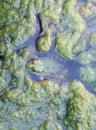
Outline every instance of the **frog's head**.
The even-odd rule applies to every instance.
[[[43,70],[43,64],[41,60],[37,58],[35,58],[31,59],[31,60],[27,62],[26,67],[27,69],[33,72],[42,72]]]

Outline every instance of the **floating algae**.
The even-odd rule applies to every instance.
[[[0,1],[0,54],[1,58],[0,69],[0,130],[96,130],[96,97],[85,89],[85,86],[79,81],[80,77],[84,84],[86,82],[88,83],[93,82],[95,88],[96,78],[95,74],[96,62],[95,58],[96,54],[95,45],[96,40],[95,36],[96,30],[95,26],[91,29],[87,27],[92,26],[91,22],[89,25],[88,19],[95,24],[92,20],[93,14],[95,18],[95,13],[93,13],[96,7],[94,1],[90,4],[86,2],[86,8],[83,4],[78,6],[76,0],[60,0],[62,1],[54,0],[37,0],[16,0],[4,1]],[[48,53],[55,52],[55,54],[59,54],[54,50],[56,50],[63,56],[62,59],[66,61],[68,60],[72,62],[73,60],[81,64],[79,72],[77,78],[79,74],[80,76],[78,80],[68,81],[64,79],[65,83],[59,85],[55,80],[52,81],[53,74],[56,74],[59,70],[63,72],[65,68],[55,60],[48,57]],[[31,57],[32,60],[28,59],[32,52],[27,49],[32,44],[25,46],[26,42],[30,37],[35,38],[38,30],[39,35],[36,40],[36,45],[38,52],[35,49],[34,56]],[[28,68],[31,73],[35,73],[44,77],[44,79],[40,81],[32,81],[31,77],[28,72]],[[85,36],[86,30],[88,31],[87,36],[87,42]],[[33,59],[37,54],[39,58]],[[38,23],[41,28],[38,29]],[[89,10],[91,13],[87,14]],[[20,47],[22,43],[22,48]],[[67,72],[70,74],[70,71]],[[53,48],[52,50],[51,45]],[[75,75],[75,68],[74,73]],[[61,72],[60,75],[61,78]]]
[[[94,130],[96,129],[95,126],[95,122],[96,118],[94,114],[95,114],[95,111],[96,101],[93,96],[94,95],[89,95],[91,94],[87,92],[84,87],[80,82],[76,81],[73,81],[69,83],[69,90],[72,92],[68,94],[70,95],[70,96],[66,104],[66,115],[63,120],[63,121],[66,126],[66,130],[71,130],[69,129],[76,130],[88,130],[92,129]]]

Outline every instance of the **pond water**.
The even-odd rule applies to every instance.
[[[94,94],[96,94],[96,90],[94,88],[94,82],[88,83],[82,81],[82,79],[80,77],[79,70],[80,72],[80,67],[83,67],[81,66],[83,65],[78,62],[74,60],[68,60],[63,57],[60,55],[58,53],[54,48],[54,42],[52,45],[49,51],[45,53],[41,53],[36,50],[35,42],[39,35],[39,30],[40,30],[39,26],[37,26],[38,30],[37,29],[37,33],[34,37],[30,37],[23,45],[18,48],[20,48],[24,47],[29,46],[29,55],[27,59],[27,61],[28,61],[35,57],[42,58],[50,58],[55,61],[56,61],[56,63],[61,65],[61,66],[60,70],[56,73],[54,73],[54,77],[53,75],[51,76],[51,75],[48,77],[46,78],[52,80],[53,81],[59,83],[57,84],[62,84],[66,82],[68,82],[74,80],[78,80],[82,82],[84,83],[82,84],[84,84],[87,90]],[[40,80],[41,75],[38,75],[38,73],[33,73],[29,71],[28,72],[28,73],[32,79],[33,80]],[[89,47],[86,49],[90,50],[90,48],[91,48],[89,44],[87,46]],[[62,78],[60,78],[61,76],[62,74]],[[56,77],[57,74],[57,79]],[[17,48],[16,50],[18,50]],[[47,77],[43,77],[45,78]],[[86,35],[85,36],[86,38]],[[53,79],[52,77],[53,76]]]
[[[67,0],[66,0],[64,4],[64,11],[61,4],[61,8],[62,12],[60,12],[59,23],[58,20],[58,15],[59,11],[57,11],[56,18],[55,22],[54,7],[52,11],[48,8],[48,15],[40,13],[41,16],[40,19],[36,13],[40,11],[34,11],[34,19],[37,20],[29,25],[34,28],[34,32],[30,32],[27,36],[32,35],[25,41],[23,36],[21,35],[22,31],[20,32],[21,42],[23,38],[24,42],[23,44],[18,42],[18,43],[12,42],[12,45],[6,46],[4,54],[1,47],[1,57],[0,55],[1,77],[1,92],[0,96],[1,102],[0,107],[1,111],[0,116],[1,122],[4,117],[4,123],[0,125],[0,129],[2,127],[11,129],[18,129],[22,130],[26,129],[30,130],[35,128],[39,130],[48,129],[52,128],[52,130],[58,129],[62,130],[70,129],[75,130],[80,129],[84,130],[88,128],[91,129],[91,124],[93,129],[95,122],[96,117],[95,106],[96,101],[93,95],[96,95],[96,32],[96,13],[93,12],[92,16],[85,16],[88,15],[84,11],[80,13],[79,7],[85,3],[85,0],[77,0],[76,10],[70,7],[75,4],[74,0],[68,2],[73,2],[69,5],[67,5]],[[42,38],[46,38],[43,40],[44,44],[39,44],[42,45],[40,50],[36,47],[37,39]],[[46,43],[52,43],[46,53]],[[52,20],[50,17],[50,12],[52,12],[54,16]],[[42,53],[43,47],[45,47],[45,51]],[[96,7],[93,0],[94,10]],[[31,22],[34,21],[32,16]],[[60,4],[61,0],[57,2]],[[40,8],[38,6],[36,9]],[[26,15],[24,15],[25,20]],[[18,36],[16,40],[18,41]],[[10,126],[12,123],[12,128]],[[58,10],[58,7],[55,8]],[[35,4],[39,2],[37,1]],[[7,125],[6,120],[8,123]],[[14,42],[14,36],[13,39]]]
[[[33,80],[39,80],[41,76],[43,76],[43,78],[46,78],[51,80],[60,84],[64,84],[62,83],[67,82],[74,80],[78,80],[84,83],[85,86],[87,90],[94,94],[96,94],[96,90],[94,88],[94,81],[93,81],[89,83],[83,81],[80,77],[80,69],[82,66],[86,66],[87,65],[82,65],[82,64],[75,60],[68,60],[61,56],[54,48],[54,42],[55,42],[53,39],[53,44],[52,44],[50,49],[49,51],[45,53],[41,53],[36,50],[36,40],[39,36],[40,32],[40,22],[37,16],[37,32],[34,37],[30,37],[25,43],[17,48],[16,50],[17,52],[18,48],[20,48],[24,47],[29,46],[29,55],[27,59],[27,61],[31,60],[32,58],[37,57],[42,59],[43,58],[50,58],[56,62],[57,64],[61,65],[61,67],[58,72],[57,72],[52,75],[50,73],[50,76],[39,75],[37,74],[39,73],[33,73],[29,71],[28,72],[28,73],[32,79]],[[88,42],[88,38],[90,34],[91,33],[96,32],[96,16],[95,16],[88,18],[83,18],[85,19],[86,27],[81,36],[81,39],[78,40],[85,39],[86,41],[86,46],[87,46],[86,50],[90,50],[91,48],[90,44]],[[80,5],[84,4],[85,1],[83,0],[79,1],[78,0],[78,5]],[[89,65],[90,67],[90,64]]]

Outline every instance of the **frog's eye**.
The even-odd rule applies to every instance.
[[[32,67],[32,71],[35,72],[37,71],[35,67]]]

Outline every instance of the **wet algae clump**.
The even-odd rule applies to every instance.
[[[62,55],[66,58],[69,59],[73,59],[73,55],[74,57],[72,49],[79,43],[77,43],[79,38],[85,27],[85,25],[84,21],[80,15],[75,11],[75,7],[76,1],[74,0],[68,0],[67,2],[66,0],[62,7],[61,17],[60,19],[62,28],[58,33],[57,31],[56,37],[56,41],[55,46],[61,55]]]
[[[30,4],[30,1],[20,0],[17,1],[15,0],[11,1],[1,1],[0,4],[0,43],[2,40],[2,42],[10,44],[10,42],[13,48],[16,47],[25,40],[31,35],[33,36],[35,33],[36,29],[34,25],[36,25],[36,19],[34,10],[32,10],[32,8]]]
[[[64,125],[65,123],[66,129],[67,130],[71,130],[69,129],[76,130],[88,130],[92,129],[94,130],[96,129],[95,126],[95,121],[96,117],[95,116],[96,110],[95,112],[96,103],[96,99],[94,99],[93,95],[92,95],[88,92],[85,90],[84,85],[77,81],[73,81],[69,83],[69,90],[70,90],[69,94],[69,98],[66,104],[66,115],[63,120]]]
[[[41,52],[45,52],[50,51],[51,44],[54,43],[54,48],[56,48],[61,55],[67,59],[72,59],[78,62],[82,65],[80,68],[80,77],[83,82],[95,82],[96,77],[95,75],[96,69],[95,63],[96,61],[94,57],[96,54],[94,46],[95,46],[96,39],[95,32],[88,35],[91,49],[86,49],[86,39],[80,38],[83,31],[85,27],[85,21],[79,13],[79,11],[77,11],[76,0],[60,0],[62,1],[54,0],[16,0],[4,1],[0,1],[0,130],[96,130],[96,100],[95,96],[85,89],[85,87],[80,81],[76,80],[71,81],[69,80],[64,83],[60,85],[52,81],[52,74],[56,74],[61,66],[53,59],[49,58],[49,57],[30,58],[29,45],[22,47],[19,46],[25,42],[31,36],[33,39],[39,29],[39,35],[36,40],[36,44],[37,50]],[[44,80],[34,81],[30,75],[29,72],[32,74],[35,73],[38,75],[43,76]],[[36,28],[39,23],[40,29]],[[34,57],[37,53],[36,50]],[[80,46],[82,43],[82,47]]]
[[[32,129],[32,128],[36,130],[50,130],[48,129],[55,130],[63,130],[65,125],[68,130],[72,129],[75,130],[77,129],[80,130],[81,128],[85,130],[89,130],[91,128],[95,129],[95,125],[96,119],[95,115],[96,113],[95,106],[96,108],[96,101],[95,97],[86,90],[82,84],[78,81],[71,81],[73,82],[66,84],[68,85],[59,86],[56,84],[52,82],[47,80],[36,82],[32,82],[26,78],[26,82],[22,88],[11,88],[10,90],[6,89],[4,89],[1,99],[3,100],[0,103],[0,121],[1,119],[0,125],[0,129],[11,130],[11,128],[17,130],[22,129],[20,130],[27,129]]]

